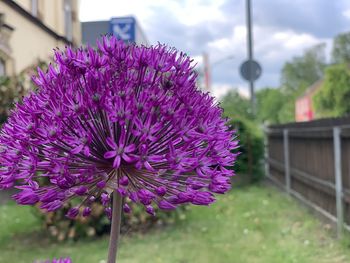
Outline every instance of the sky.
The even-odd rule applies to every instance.
[[[202,61],[202,52],[207,52],[212,65],[211,74],[212,82],[211,91],[214,96],[220,97],[235,88],[243,95],[249,95],[247,82],[242,79],[239,72],[239,67],[247,59],[247,48],[245,0],[130,0],[126,1],[114,0],[80,0],[80,21],[108,20],[112,17],[135,15],[150,44],[163,43],[173,46],[193,57],[200,68]],[[350,31],[350,0],[251,0],[252,6],[253,35],[254,43],[254,59],[261,64],[263,71],[261,77],[255,82],[256,90],[265,87],[278,87],[280,80],[280,74],[283,64],[295,56],[300,56],[306,49],[323,42],[327,44],[328,58],[332,47],[332,39],[339,33]]]

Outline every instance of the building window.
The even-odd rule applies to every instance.
[[[5,61],[4,60],[0,58],[0,77],[2,77],[6,75],[5,65]]]
[[[70,0],[64,0],[64,12],[65,30],[65,34],[66,38],[70,41],[72,41],[73,37],[73,33],[72,28],[73,28],[72,17],[72,1]]]
[[[40,0],[31,0],[31,14],[36,17],[38,17],[38,7],[39,9],[38,5],[38,1]]]

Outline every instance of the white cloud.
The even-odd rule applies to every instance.
[[[179,21],[187,26],[192,26],[204,22],[213,21],[218,22],[224,20],[224,16],[220,10],[220,7],[226,0],[207,1],[204,2],[201,0],[181,1],[175,0],[169,1],[162,1],[158,6],[172,11]]]
[[[246,44],[246,30],[245,26],[241,25],[235,25],[231,33],[232,34],[222,38],[211,41],[207,44],[208,48],[211,52],[216,53],[222,54],[224,50],[225,51],[227,52],[229,50],[235,53],[243,51],[246,47],[245,42]]]
[[[148,1],[137,0],[127,1],[100,0],[99,1],[91,0],[81,0],[80,5],[80,9],[79,16],[81,21],[109,20],[112,17],[121,16],[136,15],[139,20],[145,20],[152,15],[152,11],[149,7]],[[163,1],[157,0],[153,0],[151,4],[158,4]]]
[[[342,15],[348,19],[350,19],[350,9],[348,9],[344,11],[343,10]]]
[[[210,93],[218,100],[219,100],[225,96],[229,91],[233,90],[237,90],[240,95],[244,97],[249,98],[250,97],[249,92],[247,88],[238,84],[235,85],[235,88],[233,85],[225,84],[215,84],[211,86],[211,91]]]
[[[262,65],[263,71],[261,78],[256,83],[257,88],[268,86],[275,86],[279,85],[279,77],[280,71],[284,63],[289,60],[294,56],[298,56],[302,54],[304,50],[322,42],[327,42],[327,54],[330,48],[331,39],[324,39],[318,38],[310,34],[293,32],[293,30],[282,30],[267,26],[262,26],[256,25],[254,28],[254,58]],[[239,72],[239,68],[242,62],[247,59],[246,42],[246,29],[244,25],[235,25],[230,35],[224,38],[216,39],[207,44],[210,54],[211,62],[228,55],[233,54],[235,57],[228,68],[228,62],[224,65],[218,65],[213,69],[212,76],[214,83],[220,82],[237,83],[243,87],[248,85],[241,77]]]
[[[301,46],[309,46],[317,44],[320,40],[317,38],[309,34],[305,33],[297,33],[291,30],[286,30],[288,31],[282,31],[276,32],[272,34],[272,39],[282,44],[285,48],[290,49],[295,49],[300,47]]]
[[[202,55],[199,55],[195,56],[190,57],[193,59],[193,63],[198,65],[196,66],[198,67],[202,67],[203,63],[203,57]]]
[[[214,1],[206,0],[156,0],[148,1],[140,0],[124,1],[102,0],[98,1],[90,0],[82,0],[80,16],[82,21],[108,19],[115,16],[135,15],[149,39],[153,42],[161,41],[175,46],[179,49],[189,53],[194,59],[198,67],[201,67],[202,61],[201,55],[203,51],[208,52],[210,61],[213,63],[233,54],[235,59],[229,61],[221,62],[212,67],[213,94],[220,97],[233,86],[238,86],[243,93],[247,94],[248,84],[240,77],[239,68],[242,62],[247,59],[245,13],[244,6],[240,0],[234,4],[232,0],[218,0]],[[273,19],[268,23],[259,20],[258,12],[268,12],[264,15],[270,15],[271,8],[262,9],[257,2],[254,6],[254,25],[253,29],[254,43],[254,57],[262,65],[263,73],[261,77],[256,83],[257,88],[265,86],[277,86],[279,82],[279,75],[283,64],[294,56],[300,56],[304,50],[322,42],[327,42],[327,52],[328,58],[332,42],[331,38],[321,38],[316,36],[317,32],[301,30],[298,22],[297,17],[284,20],[284,24],[278,23]],[[343,4],[349,1],[343,0],[342,7],[337,15],[350,19],[350,5]],[[235,15],[228,12],[226,7],[225,11],[222,6],[230,7],[234,6]],[[289,12],[287,3],[279,6],[286,9],[281,10],[283,14]],[[318,1],[309,2],[310,7],[316,5]],[[273,6],[268,0],[264,5]],[[298,4],[293,7],[298,8]]]

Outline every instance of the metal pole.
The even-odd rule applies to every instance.
[[[343,213],[342,191],[342,181],[341,160],[341,131],[340,127],[334,127],[333,130],[334,152],[334,160],[335,176],[336,196],[336,200],[337,222],[337,234],[338,238],[341,237],[343,228],[343,220],[344,222]]]
[[[247,29],[247,40],[248,56],[248,60],[251,61],[253,60],[253,43],[252,34],[251,15],[251,5],[250,0],[246,0],[246,9]],[[254,85],[254,81],[252,78],[253,74],[252,73],[252,63],[250,63],[249,66],[249,81],[251,100],[252,114],[255,115],[255,102]]]
[[[211,91],[211,87],[210,70],[209,56],[208,53],[204,52],[203,54],[204,72],[205,92],[206,91]]]
[[[284,159],[285,173],[286,191],[289,195],[290,193],[291,188],[290,169],[289,150],[289,133],[288,129],[284,129],[283,132],[283,142],[284,148],[283,146],[284,152]]]
[[[269,166],[269,147],[268,142],[269,138],[268,129],[266,125],[264,124],[263,128],[264,132],[264,151],[265,167],[265,175],[268,176],[269,174],[270,167]]]

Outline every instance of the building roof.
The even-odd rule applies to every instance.
[[[28,12],[15,2],[16,1],[10,0],[2,0],[2,2],[3,2],[15,10],[30,21],[39,27],[52,36],[58,40],[60,40],[68,44],[72,44],[72,42],[70,41],[64,36],[58,34],[54,31],[48,27],[39,19]]]
[[[303,94],[297,98],[297,100],[305,97],[311,96],[321,88],[324,81],[324,79],[322,78],[318,80],[317,81],[307,88]]]
[[[125,17],[113,17],[109,20],[103,21],[94,21],[82,22],[82,41],[84,44],[88,44],[92,46],[96,46],[96,40],[101,38],[101,36],[106,35],[112,34],[111,21],[116,19],[122,23],[130,23],[128,22],[121,22],[122,20],[129,21],[131,20],[134,27],[133,30],[134,41],[138,44],[143,44],[148,45],[148,40],[136,18],[132,16]]]
[[[109,32],[109,21],[92,21],[88,22],[83,22],[82,25],[82,42],[85,44],[89,43],[90,45],[95,46],[96,44],[96,40],[100,38],[102,36],[100,35],[108,34]]]

